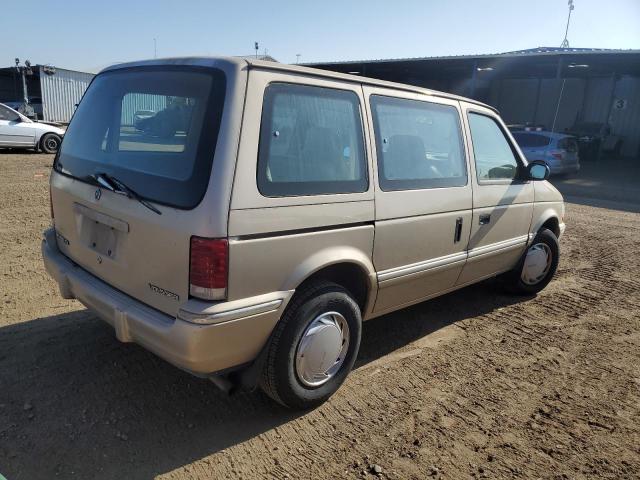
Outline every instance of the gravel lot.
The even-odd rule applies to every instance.
[[[47,184],[52,158],[46,155],[0,153],[0,470],[9,480],[65,478],[97,479],[202,478],[445,478],[640,478],[640,213],[568,204],[567,234],[561,243],[563,255],[556,279],[536,298],[516,298],[501,294],[490,281],[367,323],[357,367],[340,391],[325,405],[307,414],[292,413],[277,406],[260,393],[241,393],[228,398],[208,382],[187,375],[132,344],[119,344],[111,329],[76,302],[61,299],[40,260],[40,232],[50,223]]]

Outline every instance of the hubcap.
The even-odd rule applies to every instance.
[[[528,250],[525,259],[523,269],[521,275],[521,280],[528,285],[535,285],[544,279],[551,268],[552,258],[552,253],[550,247],[544,243],[538,243],[531,246]]]
[[[47,139],[47,141],[46,143],[48,148],[53,150],[57,149],[58,144],[57,140],[53,139]]]
[[[308,325],[299,342],[296,350],[295,367],[296,373],[300,381],[306,386],[317,387],[325,383],[339,371],[343,363],[349,347],[349,326],[343,315],[337,312],[327,312],[318,316]]]

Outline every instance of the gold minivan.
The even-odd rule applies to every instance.
[[[270,397],[291,408],[310,408],[326,400],[339,388],[353,366],[360,344],[362,322],[500,274],[505,286],[516,293],[533,294],[544,288],[554,275],[559,259],[558,240],[564,229],[562,196],[546,180],[549,173],[545,164],[527,162],[495,110],[477,101],[411,86],[283,64],[233,58],[176,58],[128,63],[107,68],[95,77],[78,107],[54,163],[50,186],[53,227],[44,233],[42,252],[47,271],[58,282],[63,298],[76,298],[112,326],[119,341],[138,343],[181,369],[212,380],[224,390],[260,385]]]

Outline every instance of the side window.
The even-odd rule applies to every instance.
[[[429,102],[381,96],[371,96],[378,162],[380,187],[386,191],[464,186],[467,182],[467,172],[458,110],[452,106],[436,104]]]
[[[265,91],[260,137],[257,178],[259,191],[264,195],[277,197],[339,193],[365,192],[368,188],[367,165],[364,150],[363,130],[358,96],[352,92],[325,88],[288,84],[272,84]]]
[[[14,121],[17,119],[17,115],[15,113],[1,105],[0,106],[0,120],[3,120]]]
[[[493,118],[479,114],[469,113],[469,121],[478,180],[515,179],[518,171],[518,163],[513,151],[502,130]]]

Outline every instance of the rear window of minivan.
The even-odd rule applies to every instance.
[[[116,70],[98,75],[87,90],[73,118],[54,166],[58,172],[92,183],[91,176],[98,173],[106,173],[117,178],[146,199],[178,208],[187,209],[195,207],[203,197],[207,187],[222,114],[226,83],[224,74],[221,70],[198,67],[153,66]]]
[[[540,134],[530,133],[514,132],[512,134],[514,138],[520,147],[524,148],[541,147],[545,147],[549,145],[551,140],[550,137]]]

